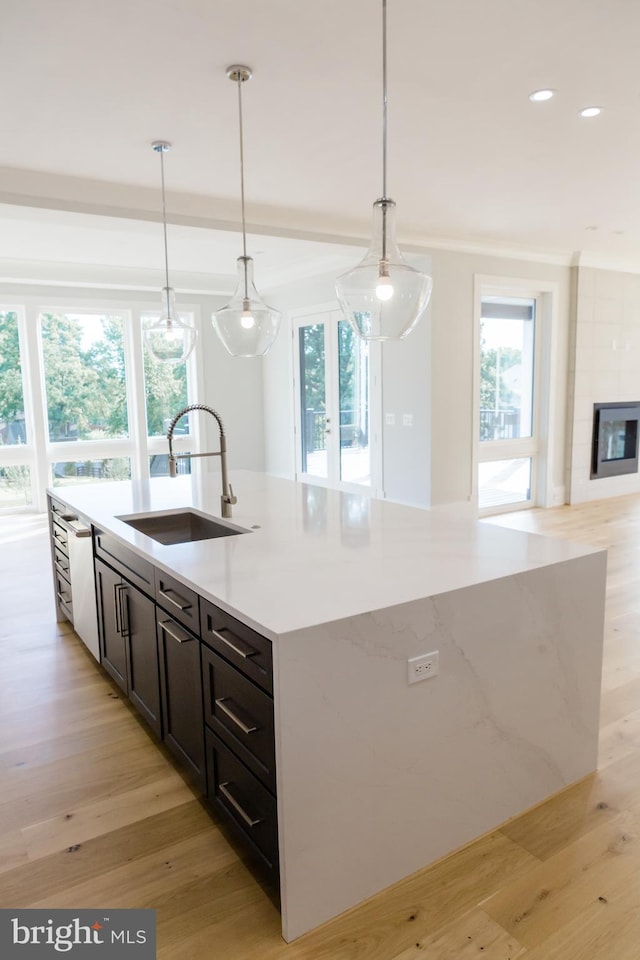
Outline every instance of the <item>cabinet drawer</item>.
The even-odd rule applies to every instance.
[[[251,845],[259,854],[270,871],[276,872],[278,860],[277,808],[275,799],[240,760],[210,731],[206,728],[207,769],[208,796],[213,805],[222,810],[237,824]]]
[[[49,497],[50,509],[53,519],[57,517],[64,521],[76,519],[75,514],[66,505],[50,496]]]
[[[202,644],[202,660],[205,722],[243,761],[262,782],[275,794],[276,789],[275,774],[275,754],[273,702],[269,696],[204,644]]]
[[[70,621],[73,623],[73,616],[72,599],[70,582],[59,574],[57,568],[54,572],[54,579],[56,595],[59,605]]]
[[[94,528],[94,547],[95,555],[103,560],[133,584],[145,593],[152,597],[154,596],[154,569],[153,565],[123,545],[114,537],[98,528]]]
[[[201,598],[201,636],[204,641],[247,676],[269,693],[273,693],[272,652],[271,642],[243,623],[208,601]]]
[[[51,524],[51,529],[54,548],[56,548],[68,557],[68,552],[69,548],[68,543],[69,534],[66,528],[55,522],[55,519]]]
[[[174,618],[189,628],[194,634],[199,635],[200,620],[199,615],[199,595],[170,575],[161,570],[156,568],[155,575],[156,579],[155,588],[156,603],[161,606]]]
[[[70,583],[70,562],[66,553],[59,549],[56,543],[54,541],[54,560],[56,571]]]

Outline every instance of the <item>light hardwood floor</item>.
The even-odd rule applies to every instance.
[[[288,946],[280,939],[278,911],[208,813],[68,626],[55,624],[45,520],[28,515],[0,520],[0,907],[154,907],[157,911],[159,960],[471,960],[638,960],[640,950],[640,497],[626,497],[577,507],[512,514],[495,522],[610,548],[599,772],[526,814]]]

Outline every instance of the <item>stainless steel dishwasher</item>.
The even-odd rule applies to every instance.
[[[69,532],[68,545],[74,630],[82,640],[95,658],[100,662],[100,656],[96,604],[94,567],[93,562],[91,528],[80,519],[68,519],[65,525]]]

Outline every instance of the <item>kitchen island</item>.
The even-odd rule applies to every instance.
[[[593,771],[596,767],[604,608],[606,552],[539,536],[248,472],[230,476],[238,502],[229,523],[245,531],[223,538],[165,545],[131,527],[125,518],[187,508],[220,517],[220,475],[56,488],[51,494],[130,552],[197,595],[202,608],[219,610],[269,641],[273,660],[274,789],[283,937],[288,941],[495,827]],[[408,683],[408,659],[438,652],[439,673],[415,684]]]

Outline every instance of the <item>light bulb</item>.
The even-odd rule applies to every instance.
[[[212,317],[213,326],[226,349],[232,356],[243,357],[257,357],[266,354],[271,347],[277,335],[281,318],[281,313],[268,306],[260,297],[253,283],[253,258],[241,256],[238,260],[238,284],[232,299],[223,307],[215,312]]]
[[[375,290],[377,299],[381,301],[387,301],[392,298],[394,291],[393,285],[388,274],[384,268],[381,268]]]
[[[403,258],[395,238],[395,202],[385,197],[374,202],[374,225],[370,247],[362,262],[336,279],[336,294],[344,315],[357,335],[364,340],[402,340],[409,334],[426,310],[431,293],[432,281],[428,275],[410,266]]]
[[[251,311],[249,300],[245,299],[243,303],[243,309],[240,322],[242,327],[247,330],[251,330],[255,325],[255,319]]]

